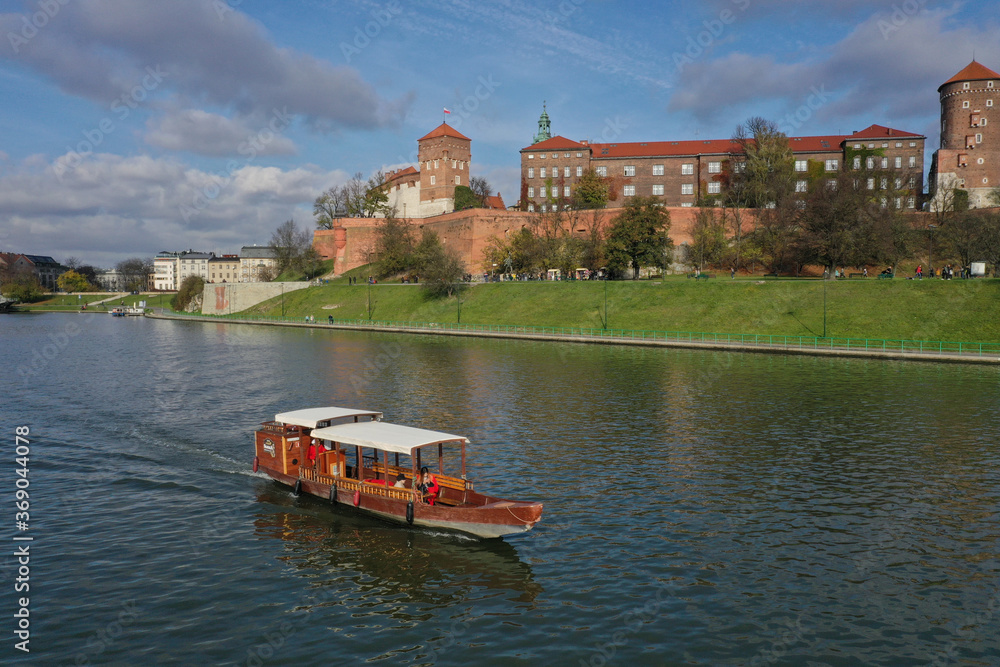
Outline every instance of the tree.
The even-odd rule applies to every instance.
[[[347,211],[345,187],[336,186],[328,189],[319,195],[314,202],[313,210],[316,221],[317,229],[332,229],[336,218],[346,215]]]
[[[475,194],[470,187],[460,185],[455,187],[454,196],[454,211],[480,207],[482,206],[481,200]]]
[[[3,295],[17,302],[28,303],[38,300],[43,296],[44,292],[42,287],[34,273],[26,270],[18,271],[7,270],[0,279]]]
[[[794,194],[794,158],[787,136],[779,130],[776,123],[760,117],[751,117],[744,124],[738,125],[731,139],[739,148],[739,153],[727,164],[727,168],[720,178],[726,185],[724,203],[728,211],[732,232],[733,266],[739,269],[744,259],[744,208],[764,209],[778,204]]]
[[[77,272],[73,270],[69,270],[60,275],[57,279],[57,283],[58,287],[68,293],[78,292],[82,292],[87,290],[89,286],[87,279]]]
[[[777,202],[773,208],[758,209],[756,225],[750,236],[751,243],[759,249],[760,259],[770,273],[788,272],[792,270],[796,263],[795,242],[799,229],[800,205],[802,201],[791,197],[784,197]]]
[[[469,183],[469,187],[479,203],[478,207],[483,208],[487,207],[488,198],[493,195],[492,187],[485,177],[472,177]]]
[[[664,208],[657,197],[634,197],[626,205],[623,211],[615,217],[608,232],[606,249],[607,253],[609,270],[617,274],[623,274],[627,268],[631,267],[633,280],[638,278],[640,267],[645,266],[654,266],[665,269],[669,264],[668,253],[673,247],[673,243],[668,234],[670,226],[669,212]]]
[[[116,268],[123,286],[126,291],[142,291],[147,289],[149,277],[154,269],[152,259],[136,258],[131,258],[117,263]]]
[[[378,277],[382,278],[404,272],[413,268],[413,254],[414,248],[413,229],[409,224],[390,215],[376,225],[374,251],[377,258],[377,265],[376,269]]]
[[[461,278],[465,272],[464,264],[456,251],[442,244],[438,235],[434,232],[425,228],[422,233],[421,238],[413,253],[413,263],[422,281],[425,294],[434,297],[451,296],[458,290]]]
[[[606,207],[611,191],[610,179],[599,176],[593,168],[588,168],[582,175],[577,184],[573,197],[572,204],[575,209],[602,209]]]
[[[282,273],[290,269],[300,268],[301,261],[305,252],[311,245],[311,237],[308,231],[299,229],[293,219],[289,219],[278,227],[272,235],[270,245],[274,247],[278,274]]]
[[[171,300],[171,308],[175,311],[185,311],[195,297],[202,294],[204,289],[204,279],[196,275],[190,275],[185,277],[180,286],[178,291]]]
[[[724,224],[713,208],[704,207],[699,209],[692,227],[692,242],[687,248],[687,262],[698,267],[699,272],[703,272],[706,265],[713,265],[722,259],[727,248],[727,243]]]
[[[391,212],[388,203],[388,189],[386,185],[384,173],[380,170],[369,178],[365,186],[364,194],[362,198],[362,210],[361,212],[363,217],[375,217],[379,215],[387,215]]]
[[[324,268],[321,257],[315,247],[310,245],[302,254],[299,264],[306,280],[310,280],[318,276],[323,272]]]

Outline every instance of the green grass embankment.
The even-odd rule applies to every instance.
[[[814,280],[730,280],[726,277],[704,281],[671,278],[649,282],[607,282],[608,325],[610,329],[781,335],[814,337],[823,335],[825,287],[827,337],[939,341],[1000,342],[1000,280],[857,280],[828,281]],[[605,300],[605,284],[598,281],[529,283],[492,283],[466,288],[461,298],[461,324],[521,325],[600,329]],[[339,279],[331,284],[288,293],[276,298],[249,309],[246,314],[274,316],[300,320],[312,315],[316,321],[366,319],[369,287],[363,283],[351,286]],[[419,286],[382,283],[369,288],[374,305],[372,319],[383,321],[453,323],[457,321],[457,299],[426,299]]]
[[[164,294],[139,294],[117,295],[113,293],[84,293],[82,294],[66,294],[54,295],[43,300],[31,303],[18,305],[18,310],[30,312],[67,312],[80,311],[82,305],[87,304],[88,312],[93,311],[101,312],[120,305],[129,306],[137,306],[140,301],[145,301],[147,308],[160,307],[169,308],[169,303],[174,293]],[[103,300],[105,303],[95,303]]]

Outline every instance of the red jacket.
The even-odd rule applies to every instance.
[[[429,474],[430,479],[429,483],[425,484],[421,483],[418,488],[428,495],[427,500],[429,505],[434,505],[437,498],[438,498],[440,490],[440,486],[437,482],[435,477],[431,474]]]

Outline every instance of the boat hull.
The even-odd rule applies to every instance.
[[[417,502],[413,503],[412,522],[407,520],[407,509],[410,501],[386,497],[378,494],[378,487],[371,493],[361,490],[358,494],[358,502],[355,506],[355,488],[337,488],[335,499],[331,497],[331,485],[286,474],[270,468],[260,467],[261,471],[277,481],[290,487],[300,484],[300,491],[316,497],[387,521],[426,528],[458,532],[482,538],[495,538],[527,532],[541,519],[542,503],[522,502],[486,497],[487,503],[480,505],[466,505],[454,507],[439,504],[434,506]]]

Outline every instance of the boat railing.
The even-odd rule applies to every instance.
[[[312,468],[303,467],[299,469],[299,476],[304,480],[330,485],[336,485],[338,491],[343,490],[350,492],[360,489],[363,493],[400,500],[409,500],[413,498],[413,492],[409,489],[376,484],[343,477],[335,477],[321,473]]]
[[[298,432],[298,428],[294,426],[284,424],[280,422],[270,421],[266,422],[263,422],[259,430],[279,434],[290,434]]]

